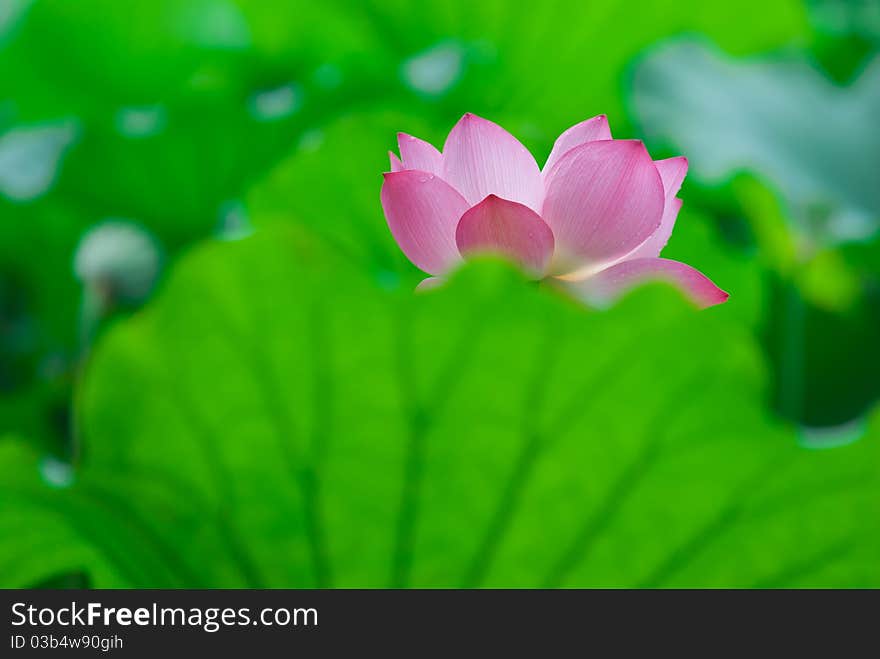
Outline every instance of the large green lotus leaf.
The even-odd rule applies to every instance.
[[[640,290],[607,312],[591,312],[546,285],[534,285],[503,264],[472,263],[443,288],[421,296],[350,267],[315,238],[286,230],[264,230],[248,240],[200,247],[177,265],[157,300],[103,337],[80,392],[84,453],[71,487],[51,491],[21,484],[26,468],[2,468],[2,488],[18,491],[23,502],[6,505],[3,522],[45,497],[54,520],[31,552],[45,551],[45,538],[58,537],[53,553],[68,551],[78,560],[55,560],[51,567],[86,569],[95,585],[336,586],[743,585],[878,585],[878,445],[875,433],[849,446],[823,451],[801,449],[787,431],[766,417],[762,404],[762,373],[751,341],[721,310],[698,312],[666,288]],[[102,564],[108,554],[122,564],[112,572]],[[99,532],[71,537],[78,523]]]
[[[0,530],[5,541],[0,544],[0,578],[5,587],[26,587],[44,580],[49,575],[72,572],[85,567],[101,582],[108,583],[119,580],[118,575],[112,575],[99,549],[90,542],[97,539],[79,537],[66,503],[39,479],[39,462],[31,447],[12,437],[5,437],[0,440],[0,458],[4,471],[0,504]]]
[[[50,458],[37,455],[32,445],[11,437],[0,438],[0,461],[4,471],[0,487],[0,561],[0,579],[5,587],[31,587],[64,575],[83,573],[91,586],[120,587],[136,584],[152,586],[188,584],[206,586],[216,583],[235,583],[235,574],[204,575],[196,557],[181,555],[167,541],[190,536],[204,547],[224,547],[219,536],[210,534],[214,530],[198,523],[207,510],[197,508],[195,501],[154,480],[133,478],[131,474],[103,474],[100,479],[84,477],[81,482],[74,477],[69,467]],[[207,530],[210,535],[201,535],[199,530]]]

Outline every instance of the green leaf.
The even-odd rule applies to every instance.
[[[309,235],[276,228],[239,242],[205,246],[183,259],[149,309],[116,326],[103,340],[89,368],[81,400],[85,445],[74,485],[46,499],[57,523],[39,537],[57,539],[51,551],[78,558],[52,561],[45,574],[29,573],[32,581],[75,569],[87,569],[94,585],[326,586],[757,585],[878,585],[878,444],[876,432],[852,445],[825,451],[806,450],[764,413],[762,375],[751,339],[719,313],[695,311],[665,287],[638,291],[608,312],[591,312],[548,286],[526,282],[505,264],[471,263],[445,287],[422,296],[361,273]],[[0,489],[20,491],[20,498],[0,509],[0,525],[13,525],[21,507],[46,497],[45,488],[16,484],[27,467],[4,461]],[[15,560],[6,547],[0,574]],[[32,556],[48,551],[32,539]]]
[[[0,531],[5,541],[0,544],[0,582],[6,587],[32,587],[60,574],[85,573],[94,587],[122,587],[136,585],[147,587],[204,587],[218,583],[236,584],[235,573],[219,564],[220,572],[207,577],[201,572],[198,557],[182,553],[167,542],[190,537],[202,546],[222,547],[225,540],[200,521],[207,509],[190,495],[186,497],[147,474],[105,473],[96,478],[87,470],[77,473],[69,466],[49,456],[39,457],[33,447],[17,439],[7,437],[0,440],[0,461],[4,471],[0,487]]]

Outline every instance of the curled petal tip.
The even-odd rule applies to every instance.
[[[666,282],[676,287],[693,303],[698,307],[705,308],[721,304],[729,299],[729,294],[718,287],[707,277],[699,271],[683,263],[661,258],[640,258],[619,263],[585,280],[572,283],[573,289],[588,301],[603,306],[611,303],[637,286],[654,281]]]

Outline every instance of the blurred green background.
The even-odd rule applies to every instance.
[[[0,0],[0,587],[616,586],[880,586],[880,231],[880,1],[748,0],[733,4],[683,0],[544,2],[521,6],[494,0],[284,2],[279,0]],[[665,254],[696,266],[732,295],[727,305],[698,313],[665,287],[645,287],[606,312],[594,312],[527,282],[503,263],[472,263],[439,292],[412,296],[419,274],[401,255],[383,220],[378,191],[398,130],[440,144],[466,110],[488,117],[517,135],[542,164],[557,134],[578,121],[605,112],[615,137],[644,139],[655,158],[684,154],[691,162],[676,230]]]

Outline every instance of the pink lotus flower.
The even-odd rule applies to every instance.
[[[660,279],[674,284],[701,307],[722,303],[729,297],[700,272],[683,263],[658,257],[670,236],[682,201],[676,197],[688,168],[684,157],[653,161],[640,140],[612,140],[606,117],[598,116],[571,127],[558,137],[542,171],[529,151],[499,125],[471,114],[465,114],[448,135],[442,153],[425,141],[402,133],[397,136],[401,158],[390,152],[391,172],[385,174],[381,198],[388,225],[400,248],[417,267],[431,275],[419,287],[436,284],[464,258],[474,253],[497,252],[514,260],[535,278],[557,278],[588,302],[605,305],[641,282]]]

